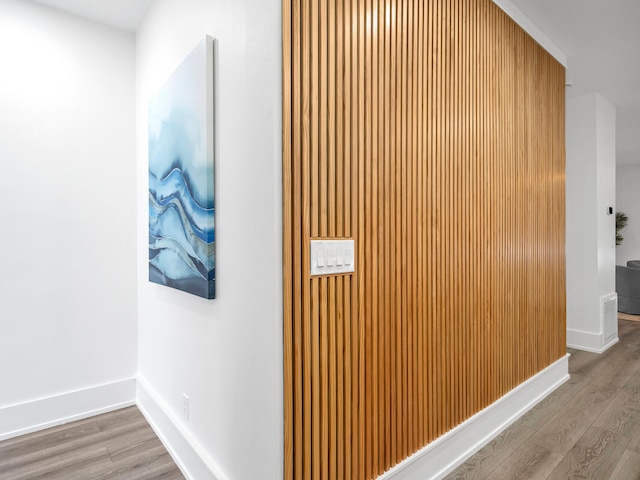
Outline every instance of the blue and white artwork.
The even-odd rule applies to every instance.
[[[209,299],[215,298],[214,159],[213,92],[213,39],[207,36],[184,60],[149,103],[149,280]]]

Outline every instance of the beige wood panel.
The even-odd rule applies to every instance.
[[[476,413],[562,356],[565,352],[564,217],[564,69],[489,0],[292,0],[283,3],[283,180],[285,326],[285,479],[371,479]],[[354,238],[356,247],[356,273],[313,278],[309,277],[309,241],[315,238]]]

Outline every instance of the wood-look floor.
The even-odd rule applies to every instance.
[[[447,480],[475,479],[507,480],[518,479],[563,480],[567,479],[622,480],[640,480],[640,322],[619,320],[619,334],[620,342],[601,355],[570,349],[569,367],[571,379],[448,476]]]
[[[54,480],[120,479],[133,480],[173,480],[185,479],[162,444],[136,406],[105,414],[0,442],[0,480]]]

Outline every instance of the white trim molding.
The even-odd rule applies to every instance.
[[[604,332],[593,333],[574,329],[567,329],[567,346],[571,348],[601,354],[617,343],[618,343],[619,339],[617,335],[605,343]]]
[[[190,480],[229,480],[222,471],[209,456],[206,451],[193,436],[192,434],[182,427],[181,422],[146,380],[138,375],[137,380],[137,403],[138,407],[185,477]]]
[[[443,478],[492,440],[524,414],[569,379],[568,368],[568,354],[514,389],[488,407],[471,417],[463,423],[426,446],[378,478],[378,480],[438,480]]]
[[[0,441],[108,412],[135,405],[136,389],[135,379],[131,378],[109,383],[7,406],[0,408]]]

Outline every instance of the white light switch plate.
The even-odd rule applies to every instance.
[[[346,273],[350,273],[355,271],[354,240],[311,240],[310,256],[311,266],[311,275],[322,275]]]

